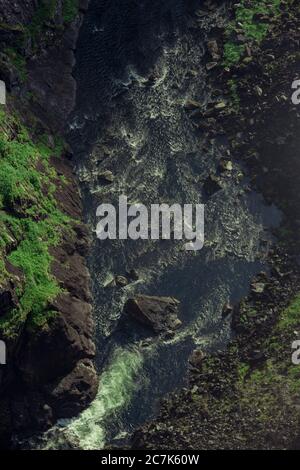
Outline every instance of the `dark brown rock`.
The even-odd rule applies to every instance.
[[[210,40],[212,41],[208,41],[207,46],[210,54],[213,60],[219,60],[220,58],[219,49],[218,44],[216,40]]]
[[[78,413],[88,405],[96,396],[98,385],[97,375],[92,361],[87,359],[78,362],[72,371],[54,384],[49,387],[49,402],[54,404],[57,417],[71,417]]]
[[[222,315],[224,318],[230,315],[231,314],[232,314],[234,308],[233,307],[228,301],[223,307],[222,311]]]
[[[74,52],[66,47],[63,43],[61,47],[54,47],[45,51],[45,53],[31,59],[28,64],[29,72],[28,76],[29,90],[35,95],[35,101],[33,105],[36,114],[53,129],[60,132],[65,126],[66,119],[72,110],[75,104],[76,86],[74,78],[72,76],[72,71],[74,64]]]
[[[143,295],[140,295],[128,300],[125,306],[125,312],[132,318],[146,326],[150,327],[155,333],[159,333],[177,329],[181,326],[181,322],[178,317],[178,311],[180,302],[177,299],[169,297],[155,297]]]
[[[193,352],[189,359],[189,363],[194,367],[199,369],[203,361],[206,356],[204,352],[202,350],[198,349],[194,351]]]
[[[54,300],[50,308],[57,311],[57,316],[48,324],[34,334],[29,330],[23,339],[23,345],[18,356],[17,364],[18,370],[22,373],[22,377],[25,382],[29,384],[37,383],[41,385],[51,382],[56,378],[69,373],[80,359],[89,358],[93,359],[95,354],[95,348],[93,340],[93,321],[91,315],[91,305],[76,298],[67,293],[64,293]]]
[[[217,176],[212,174],[208,176],[204,183],[204,190],[207,196],[211,196],[222,189],[221,179]]]

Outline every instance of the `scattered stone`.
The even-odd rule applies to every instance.
[[[225,102],[223,101],[220,102],[215,105],[215,109],[218,110],[222,110],[226,108],[227,106]]]
[[[178,329],[182,326],[182,322],[181,320],[177,318],[173,323],[173,327],[174,329]]]
[[[211,40],[213,41],[208,41],[207,45],[209,52],[213,59],[213,60],[217,60],[216,61],[220,59],[219,50],[218,44],[216,40]]]
[[[186,74],[189,78],[190,77],[194,78],[198,76],[198,71],[196,70],[191,69],[187,71]]]
[[[233,170],[233,166],[232,161],[228,160],[222,159],[221,160],[219,164],[219,170],[222,172],[228,171],[232,171]]]
[[[248,57],[251,57],[252,56],[252,52],[250,47],[248,46],[250,45],[246,45],[246,53]]]
[[[193,367],[198,368],[200,367],[202,363],[206,356],[204,352],[202,350],[198,349],[196,349],[192,354],[189,359],[189,362]]]
[[[128,279],[124,276],[116,276],[115,281],[117,286],[122,287],[124,287],[128,285],[129,283]]]
[[[113,183],[115,178],[112,172],[108,170],[105,171],[99,174],[99,178],[105,182],[110,184]]]
[[[93,400],[96,395],[98,387],[98,378],[93,363],[90,359],[83,359],[78,361],[74,368],[69,374],[58,380],[53,385],[51,392],[51,400],[55,400],[57,412],[59,415],[71,418],[76,413],[78,413],[88,405]]]
[[[251,292],[257,294],[262,294],[264,292],[266,285],[267,284],[259,282],[255,282],[251,284]]]
[[[206,69],[209,71],[216,67],[218,64],[218,62],[210,62],[206,64]]]
[[[257,85],[255,88],[256,95],[260,97],[263,95],[263,90]]]
[[[231,314],[232,314],[233,310],[233,305],[228,302],[223,306],[222,313],[223,318],[225,318]]]
[[[194,110],[202,107],[202,104],[200,102],[193,100],[187,100],[185,103],[185,108],[189,110]]]
[[[175,336],[175,331],[169,330],[165,333],[164,337],[166,340],[170,340],[174,338]]]
[[[208,177],[204,183],[203,187],[205,192],[208,195],[206,196],[211,196],[222,189],[221,179],[217,176],[212,174],[208,176]]]
[[[107,287],[115,287],[116,285],[116,280],[114,276],[112,275],[110,275],[108,279],[106,279],[104,283],[103,282],[103,286],[106,288]]]

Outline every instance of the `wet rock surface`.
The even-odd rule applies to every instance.
[[[128,300],[124,308],[126,313],[135,320],[151,328],[156,333],[171,331],[177,329],[181,326],[181,322],[178,317],[178,312],[180,303],[177,299],[164,297],[143,296],[141,295]]]

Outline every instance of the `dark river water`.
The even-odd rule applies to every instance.
[[[179,0],[92,0],[79,37],[75,75],[78,85],[77,106],[70,121],[70,140],[77,158],[77,172],[81,187],[85,217],[93,236],[93,244],[89,259],[96,321],[97,363],[100,376],[100,385],[97,397],[90,407],[74,420],[62,422],[33,445],[43,448],[73,447],[87,449],[100,449],[112,442],[120,442],[137,426],[155,414],[160,398],[183,384],[186,376],[188,356],[195,347],[207,350],[223,349],[231,336],[230,318],[222,319],[222,308],[229,299],[233,304],[248,292],[250,281],[264,266],[269,228],[277,224],[280,217],[276,208],[265,204],[259,195],[246,190],[247,179],[239,162],[233,162],[233,169],[226,178],[224,189],[207,199],[202,186],[209,174],[215,171],[221,158],[230,156],[226,140],[220,137],[208,139],[196,129],[186,110],[185,103],[189,98],[205,104],[213,100],[207,84],[205,45],[207,36],[215,27],[221,27],[226,17],[226,7],[222,4],[207,17],[200,10],[202,2]],[[153,203],[205,204],[205,246],[198,252],[185,251],[181,241],[99,241],[95,235],[97,206],[105,201],[117,205],[119,195],[126,195],[130,203],[143,203],[148,207]],[[173,339],[146,338],[137,325],[119,322],[126,299],[137,293],[173,296],[181,301],[180,318],[184,324]],[[124,275],[132,269],[138,271],[139,279],[122,288],[110,283],[116,275]],[[110,170],[114,176],[112,184],[104,184],[101,174]]]

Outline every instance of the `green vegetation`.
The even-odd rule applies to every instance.
[[[10,24],[2,22],[0,22],[0,29],[2,30],[16,32],[24,32],[24,28],[23,25],[19,24]]]
[[[76,17],[78,13],[79,5],[79,1],[77,0],[64,0],[62,9],[63,8],[62,12],[63,18],[66,23],[72,22]]]
[[[238,368],[238,374],[239,382],[242,383],[243,383],[250,369],[250,366],[248,364],[244,363],[240,363],[239,367]]]
[[[56,10],[57,4],[57,0],[42,0],[39,5],[28,27],[28,33],[34,42],[35,42],[42,32],[44,27],[49,21],[53,20]]]
[[[0,327],[8,334],[13,334],[21,323],[30,315],[31,322],[40,325],[54,314],[47,309],[48,301],[55,298],[60,291],[59,287],[55,279],[51,276],[50,267],[52,259],[48,249],[58,244],[63,230],[70,220],[58,209],[54,194],[56,189],[54,182],[58,177],[54,169],[49,162],[49,158],[52,154],[59,155],[61,150],[61,141],[53,152],[42,142],[34,143],[18,117],[1,111],[0,116],[0,157],[1,161],[0,170],[0,282],[4,282],[7,275],[5,268],[5,261],[6,256],[13,265],[21,269],[24,275],[25,281],[20,283],[18,290],[21,307],[0,320]]]
[[[33,325],[41,326],[49,318],[53,316],[53,312],[48,311],[48,302],[56,297],[60,290],[59,286],[50,273],[51,257],[48,249],[59,243],[61,232],[68,222],[67,217],[58,209],[54,195],[58,176],[49,162],[50,155],[60,155],[63,147],[63,141],[57,141],[55,150],[50,150],[47,144],[47,138],[40,137],[39,142],[33,142],[27,131],[16,115],[9,114],[0,109],[0,279],[0,285],[9,279],[10,275],[7,271],[6,260],[21,269],[25,280],[18,280],[18,294],[20,301],[20,307],[9,315],[0,320],[0,327],[7,335],[13,335],[26,318]],[[27,76],[26,61],[22,53],[25,42],[30,38],[34,49],[37,49],[40,39],[47,40],[45,33],[49,28],[60,28],[54,22],[58,4],[58,0],[41,0],[29,25],[25,27],[16,25],[15,29],[21,33],[13,47],[6,48],[4,51],[9,60],[17,69],[21,82],[25,81]],[[77,16],[79,5],[78,0],[63,0],[61,14],[65,24],[70,22]],[[65,178],[59,177],[60,184],[66,184]],[[53,41],[51,34],[48,39]]]
[[[244,45],[235,44],[235,43],[230,41],[230,42],[225,43],[224,48],[224,57],[225,65],[228,66],[238,63],[245,49]]]
[[[294,331],[299,331],[300,321],[300,292],[287,308],[283,310],[278,322],[265,340],[257,347],[266,355],[266,359],[257,363],[249,362],[242,356],[245,343],[250,336],[246,333],[241,341],[240,347],[236,341],[230,345],[228,351],[229,362],[225,363],[227,368],[220,373],[223,364],[216,359],[209,357],[205,359],[201,371],[205,378],[205,384],[209,384],[214,380],[218,381],[218,377],[222,378],[221,384],[226,383],[226,390],[218,400],[210,399],[207,407],[210,413],[222,421],[222,427],[224,423],[224,419],[229,416],[229,421],[235,420],[237,403],[239,408],[239,416],[242,422],[245,418],[250,424],[249,431],[245,428],[241,437],[247,443],[252,442],[253,422],[257,431],[262,433],[259,435],[263,438],[265,432],[280,435],[280,426],[284,423],[289,422],[291,435],[297,435],[300,415],[295,404],[299,402],[300,384],[300,367],[292,364],[292,342],[295,338]],[[199,409],[203,409],[203,402],[210,393],[199,397]],[[249,322],[251,319],[252,309],[248,309],[250,313]]]
[[[245,406],[255,401],[260,414],[260,420],[272,420],[276,419],[276,414],[274,410],[278,409],[281,413],[283,408],[282,401],[287,406],[299,397],[300,387],[300,370],[299,366],[294,366],[291,359],[292,353],[291,345],[294,338],[294,331],[299,329],[300,323],[300,294],[298,294],[288,307],[282,313],[278,322],[275,326],[272,333],[265,342],[263,346],[263,350],[270,358],[259,367],[252,369],[246,364],[242,363],[238,366],[240,371],[239,375],[246,379],[239,382],[238,388]]]
[[[24,48],[28,43],[28,38],[31,41],[33,52],[37,51],[41,42],[52,44],[54,39],[53,34],[49,34],[49,30],[59,30],[63,31],[64,27],[55,21],[56,13],[60,13],[62,19],[65,25],[73,21],[77,16],[79,7],[79,0],[63,0],[61,7],[61,13],[58,9],[58,0],[41,0],[29,24],[26,26],[19,24],[11,25],[0,22],[0,29],[12,31],[16,31],[20,33],[16,39],[14,45],[4,50],[4,52],[11,63],[17,69],[21,82],[25,82],[27,76],[26,61],[23,54]]]
[[[58,0],[41,0],[28,26],[24,27],[23,25],[3,25],[3,29],[12,29],[23,33],[23,38],[19,38],[19,45],[22,46],[29,37],[32,41],[33,46],[37,46],[39,39],[44,37],[45,28],[50,27],[54,29],[59,27],[54,21],[58,5]],[[62,17],[65,23],[69,23],[74,20],[78,12],[79,4],[79,0],[64,0],[62,3],[62,12],[61,10]],[[12,49],[10,51],[9,57],[10,57],[19,53]]]
[[[26,61],[24,57],[17,51],[12,48],[6,48],[4,51],[7,55],[11,62],[16,68],[19,74],[19,77],[23,83],[26,79],[27,74],[26,65]]]
[[[53,21],[57,10],[57,0],[42,0],[39,5],[28,28],[28,32],[31,38],[36,41],[43,31],[46,26],[52,25],[54,27]],[[78,0],[63,0],[62,5],[62,17],[65,23],[69,23],[74,20],[77,14],[78,14],[79,2]]]
[[[226,34],[227,36],[227,41],[224,46],[224,66],[229,67],[238,63],[246,48],[245,44],[237,44],[232,37],[236,34],[241,34],[244,38],[250,42],[255,42],[260,43],[266,36],[270,27],[270,23],[268,20],[279,15],[281,0],[254,0],[250,2],[247,0],[242,0],[235,6],[235,18],[230,24]]]
[[[295,298],[288,308],[284,311],[280,320],[278,327],[280,330],[289,329],[293,329],[300,326],[300,292]]]

